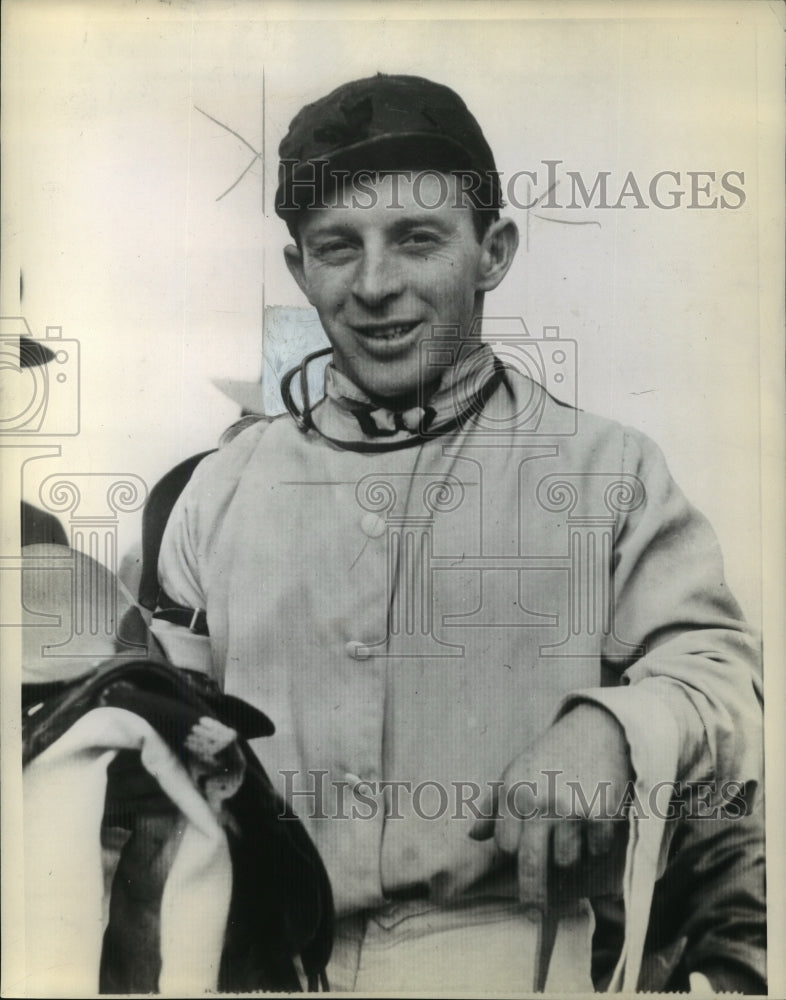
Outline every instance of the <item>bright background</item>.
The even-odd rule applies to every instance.
[[[504,174],[537,169],[542,193],[545,159],[558,159],[590,181],[598,170],[611,170],[610,190],[616,193],[631,170],[643,189],[659,170],[687,170],[744,171],[746,202],[740,210],[639,209],[541,210],[551,221],[511,209],[526,237],[507,281],[487,300],[488,315],[522,316],[533,333],[550,324],[578,343],[578,404],[643,429],[660,443],[684,492],[709,516],[721,538],[731,583],[754,622],[761,603],[760,248],[773,186],[763,171],[768,104],[762,99],[761,5],[554,4],[544,17],[538,5],[375,5],[154,2],[17,2],[4,4],[5,30],[11,33],[3,64],[3,316],[24,315],[36,337],[50,324],[81,343],[81,433],[59,440],[61,456],[27,463],[21,490],[34,503],[43,477],[66,471],[133,472],[150,484],[181,458],[213,446],[240,408],[211,383],[214,378],[254,380],[261,375],[263,305],[306,305],[282,264],[286,230],[272,211],[277,144],[298,108],[346,80],[380,71],[427,75],[458,90],[479,120]],[[236,131],[263,154],[233,191],[217,201],[255,156],[244,144],[196,110],[197,106]],[[139,536],[139,514],[128,514],[119,522],[121,553]]]

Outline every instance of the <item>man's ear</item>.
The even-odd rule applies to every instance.
[[[290,273],[305,296],[311,302],[307,287],[307,282],[304,269],[303,257],[302,252],[296,244],[290,244],[284,247],[284,255],[286,264]]]
[[[502,218],[493,223],[486,232],[481,243],[482,251],[478,269],[477,291],[485,292],[493,290],[502,280],[510,268],[519,244],[519,234],[517,224],[510,218]]]

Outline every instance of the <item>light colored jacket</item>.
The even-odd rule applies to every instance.
[[[466,836],[473,820],[460,791],[496,780],[513,758],[563,710],[582,698],[604,704],[624,726],[638,778],[655,781],[708,779],[719,802],[721,782],[733,779],[754,786],[760,771],[761,736],[757,673],[758,646],[724,581],[720,549],[711,528],[673,483],[658,447],[636,431],[563,405],[521,374],[510,373],[475,421],[414,447],[371,455],[337,447],[313,432],[301,433],[289,416],[256,423],[200,464],[170,517],[158,565],[162,586],[177,602],[207,610],[213,669],[224,689],[257,705],[274,719],[278,732],[258,745],[264,766],[304,819],[327,865],[340,913],[378,906],[393,892],[422,884],[435,900],[482,892],[516,893],[493,841],[477,842]],[[356,419],[332,398],[314,408],[318,427],[335,439],[365,440]],[[396,803],[379,781],[403,781]]]

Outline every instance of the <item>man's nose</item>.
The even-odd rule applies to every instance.
[[[402,292],[404,283],[402,270],[394,255],[377,248],[366,250],[358,264],[353,278],[352,291],[356,298],[369,308],[378,307]]]

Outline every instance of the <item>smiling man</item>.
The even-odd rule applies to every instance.
[[[276,205],[294,240],[284,254],[297,285],[316,309],[332,348],[323,399],[311,406],[304,363],[281,386],[290,414],[252,424],[199,466],[169,519],[159,563],[163,607],[206,612],[210,670],[224,689],[264,709],[278,729],[257,751],[312,832],[330,874],[340,920],[329,978],[336,989],[450,991],[589,990],[591,918],[584,899],[626,891],[627,927],[614,981],[635,989],[653,881],[662,863],[686,787],[703,781],[703,806],[715,810],[751,799],[761,767],[756,644],[725,584],[718,546],[709,525],[677,489],[656,446],[641,434],[560,403],[522,370],[497,357],[482,339],[484,297],[504,279],[517,248],[516,224],[504,217],[493,156],[474,117],[452,90],[419,77],[381,75],[345,85],[299,112],[282,144]],[[521,357],[565,357],[560,344],[521,341]]]
[[[432,393],[438,372],[427,382],[420,346],[438,330],[453,330],[457,339],[473,328],[473,321],[482,314],[483,294],[499,284],[511,264],[519,239],[513,220],[494,220],[479,237],[472,203],[461,191],[457,178],[430,175],[379,175],[369,184],[373,199],[368,208],[344,206],[308,210],[296,224],[298,244],[285,250],[287,265],[301,289],[317,311],[333,348],[333,365],[381,405],[396,410]]]

